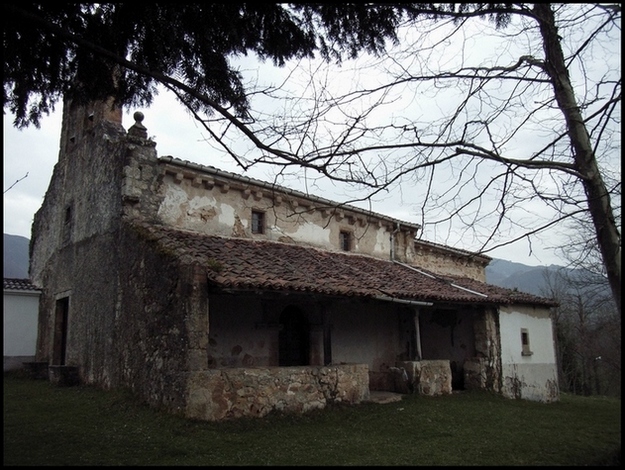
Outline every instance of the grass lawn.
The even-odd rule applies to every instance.
[[[276,414],[261,418],[247,418],[215,423],[189,420],[154,410],[140,403],[125,391],[104,391],[89,387],[57,387],[46,382],[4,373],[4,465],[401,465],[620,465],[621,433],[621,399],[598,397],[582,397],[563,394],[559,403],[545,404],[506,399],[486,392],[463,392],[441,397],[408,396],[396,403],[332,407],[298,416]]]

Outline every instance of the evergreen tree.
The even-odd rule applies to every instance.
[[[97,4],[4,2],[3,6],[4,82],[3,106],[14,114],[17,128],[35,124],[69,93],[72,99],[103,99],[114,95],[118,105],[150,105],[157,83],[175,84],[185,104],[194,110],[210,113],[215,106],[232,109],[235,116],[244,117],[249,105],[240,73],[229,64],[230,58],[254,52],[260,60],[271,60],[279,67],[292,58],[313,56],[316,52],[327,58],[340,59],[344,51],[354,57],[362,48],[376,53],[383,49],[385,38],[393,39],[401,11],[390,6],[368,6],[352,4],[287,6],[273,3],[166,3],[162,4],[124,3]]]

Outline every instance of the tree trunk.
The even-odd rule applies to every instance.
[[[588,207],[595,229],[597,240],[608,279],[619,314],[621,310],[621,273],[620,250],[620,234],[611,208],[610,196],[601,176],[588,132],[575,97],[561,47],[553,12],[549,4],[535,4],[534,11],[538,19],[545,53],[545,71],[550,76],[558,105],[566,120],[568,134],[573,151],[574,164],[581,175],[587,199]]]

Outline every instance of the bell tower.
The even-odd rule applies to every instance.
[[[59,159],[63,159],[64,155],[72,152],[76,147],[79,142],[85,138],[87,134],[91,134],[96,126],[103,121],[107,121],[122,127],[122,108],[116,105],[112,97],[104,101],[94,101],[87,103],[79,103],[67,98],[64,100],[62,122]]]

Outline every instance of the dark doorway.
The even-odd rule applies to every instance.
[[[65,365],[66,357],[67,330],[68,326],[69,297],[65,297],[56,301],[55,320],[54,343],[53,358],[52,365]]]
[[[452,374],[452,390],[456,391],[465,390],[464,381],[464,370],[462,366],[458,361],[450,361],[450,366]]]
[[[285,309],[280,316],[280,323],[281,327],[279,335],[279,366],[300,366],[309,365],[309,344],[310,326],[306,316],[301,310],[296,307],[290,306]]]

